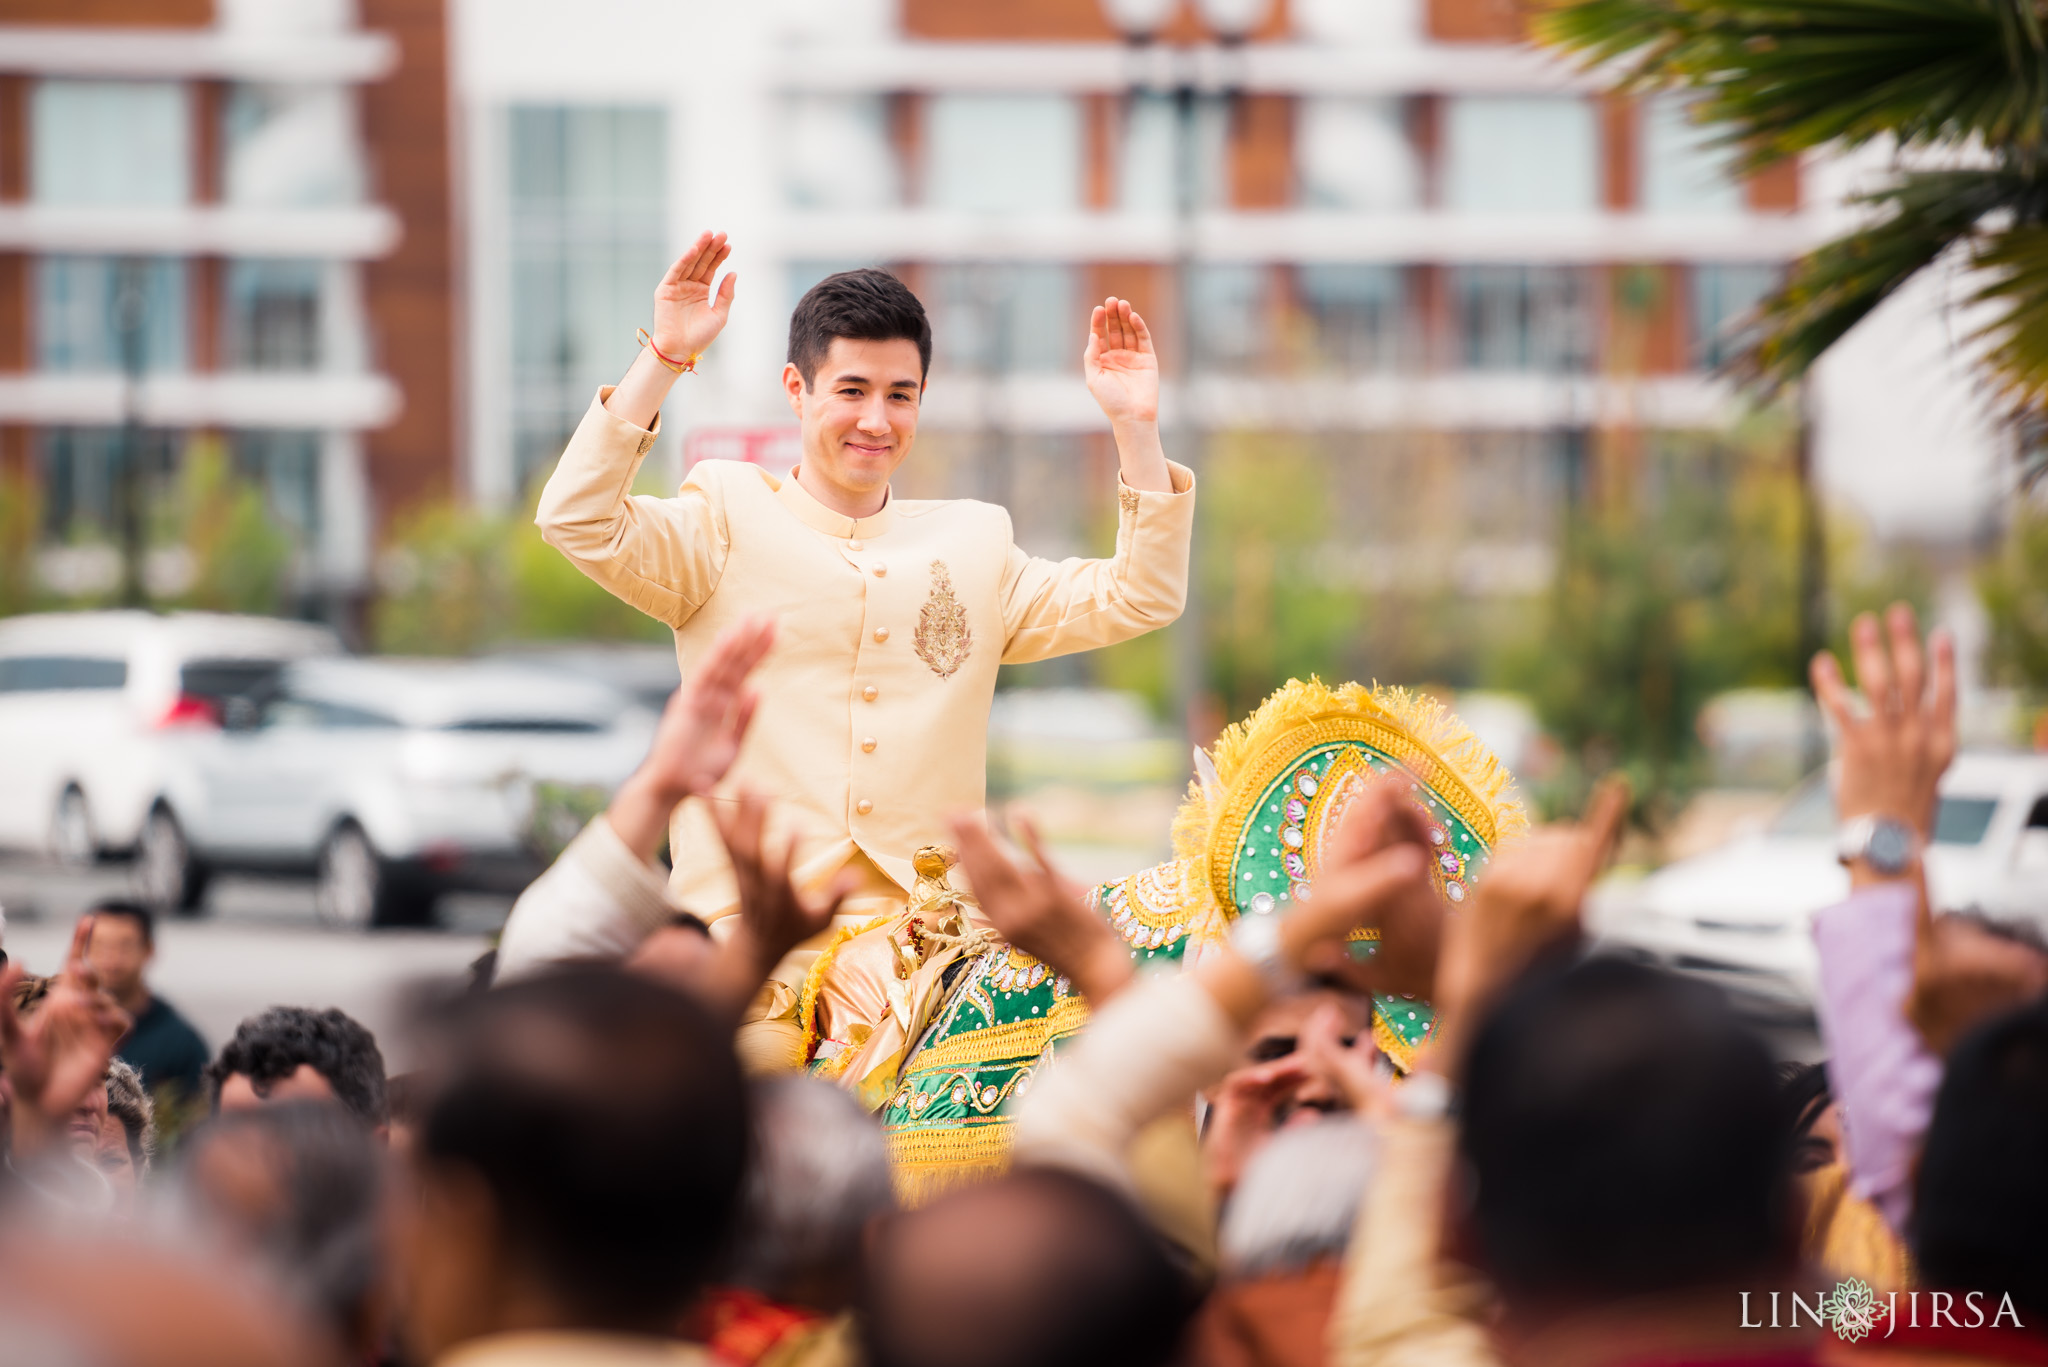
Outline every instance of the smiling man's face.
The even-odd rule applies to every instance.
[[[909,339],[871,340],[835,337],[808,387],[794,364],[785,367],[784,380],[790,402],[802,425],[802,460],[806,485],[817,497],[854,517],[880,510],[882,492],[914,442],[923,384],[921,360],[917,344]],[[824,489],[812,489],[813,476]]]

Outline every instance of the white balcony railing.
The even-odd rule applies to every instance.
[[[243,79],[270,82],[368,82],[387,76],[398,64],[398,46],[388,34],[358,31],[316,32],[251,31],[233,28],[184,29],[113,26],[84,28],[0,25],[0,72],[47,76],[143,79]]]
[[[159,255],[234,255],[362,259],[380,257],[395,248],[402,231],[398,215],[382,205],[368,205],[313,209],[277,209],[214,205],[163,208],[29,205],[0,205],[0,251]]]
[[[394,419],[402,408],[402,392],[390,378],[376,374],[324,373],[169,373],[146,375],[134,394],[137,417],[150,426],[359,430],[381,427]],[[121,375],[24,373],[0,374],[0,424],[101,426],[121,423],[129,415],[129,384]]]

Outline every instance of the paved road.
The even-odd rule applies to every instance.
[[[278,1003],[341,1007],[376,1033],[393,1073],[405,1070],[412,1056],[401,1027],[407,995],[433,983],[459,980],[502,923],[510,900],[481,897],[443,899],[443,930],[343,933],[322,927],[314,916],[310,884],[285,880],[224,878],[210,894],[206,916],[159,923],[157,964],[151,978],[156,989],[188,1016],[215,1049],[246,1015]],[[0,861],[0,906],[6,914],[5,948],[33,971],[49,972],[58,966],[77,914],[99,897],[123,895],[128,887],[126,870],[116,865],[77,874],[36,864]]]

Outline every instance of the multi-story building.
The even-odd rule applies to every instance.
[[[111,589],[127,470],[157,507],[198,442],[209,442],[262,491],[273,517],[293,532],[300,603],[338,611],[368,590],[375,526],[404,503],[450,486],[457,449],[445,34],[440,0],[5,0],[0,3],[0,470],[39,489],[47,576],[74,593]],[[181,569],[175,555],[150,563],[156,594],[176,596]]]

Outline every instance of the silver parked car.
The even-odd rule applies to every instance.
[[[594,811],[641,760],[652,738],[655,714],[609,686],[555,672],[508,664],[382,659],[301,661],[282,670],[264,696],[230,704],[222,730],[185,735],[166,763],[166,781],[143,828],[137,878],[148,898],[165,907],[196,909],[213,872],[228,870],[314,873],[321,918],[342,926],[419,924],[429,919],[438,893],[464,889],[517,891],[543,867],[559,842],[541,828],[549,794],[581,795],[581,814]]]
[[[1596,895],[1588,920],[1600,944],[1611,950],[1644,957],[1721,984],[1757,1011],[1790,1017],[1810,1013],[1816,990],[1816,961],[1810,926],[1814,912],[1848,896],[1848,874],[1835,857],[1836,818],[1829,776],[1823,772],[1796,789],[1767,828],[1714,850],[1667,866],[1634,885],[1607,885]],[[1934,838],[1924,858],[1932,901],[1937,910],[1970,912],[1998,922],[2025,924],[2048,934],[2048,755],[1969,753],[1959,756],[1942,781]]]

